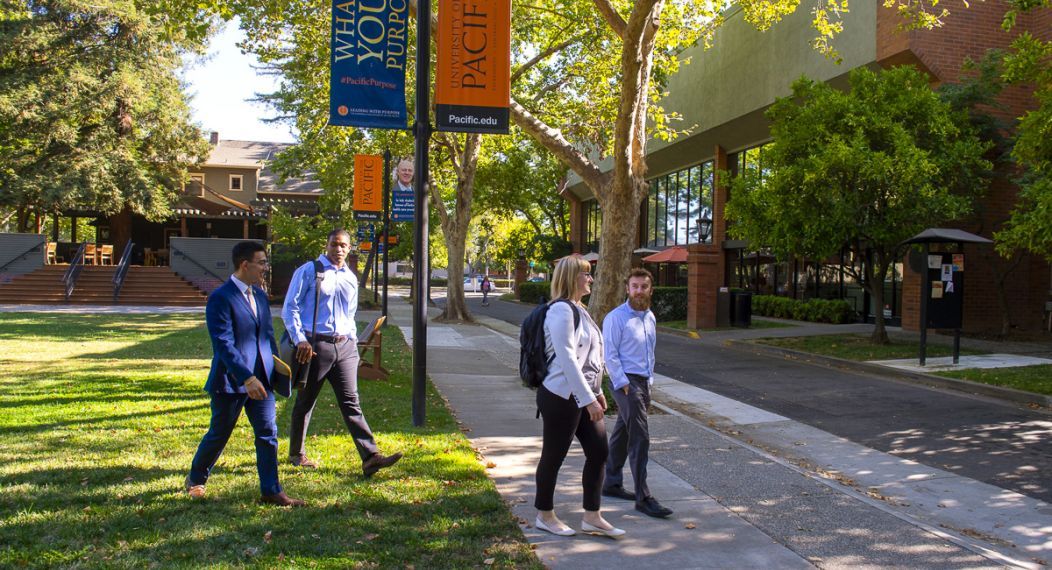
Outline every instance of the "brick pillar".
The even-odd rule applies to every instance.
[[[528,262],[524,259],[517,259],[515,265],[513,290],[518,297],[519,287],[520,284],[526,281],[527,277]]]
[[[722,256],[720,247],[715,245],[699,244],[690,244],[688,248],[688,300],[687,325],[689,329],[708,328],[714,328],[716,324],[716,298],[719,287],[723,285]]]
[[[908,253],[903,262],[903,277],[901,285],[901,326],[903,330],[914,331],[920,331],[920,299],[922,280],[922,274],[915,272],[910,266]],[[875,310],[883,310],[883,307],[874,307]]]
[[[569,203],[569,216],[570,220],[569,239],[572,245],[572,251],[577,252],[584,252],[584,245],[583,241],[584,231],[584,209],[580,200],[571,192],[567,190],[563,190],[560,195]]]

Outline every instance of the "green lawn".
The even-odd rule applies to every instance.
[[[763,329],[786,328],[797,326],[793,324],[781,322],[758,319],[752,319],[750,329]],[[677,320],[675,321],[663,321],[658,323],[659,326],[671,328],[679,330],[694,330],[687,327],[687,320]],[[695,329],[704,332],[723,331],[730,330],[734,330],[738,327],[725,327],[721,328]]]
[[[758,339],[754,342],[810,353],[858,361],[884,360],[910,358],[916,358],[919,353],[919,343],[894,342],[886,345],[875,345],[870,342],[868,335],[822,335],[818,336]],[[944,346],[929,344],[926,351],[927,357],[952,356],[952,348]],[[982,353],[977,351],[971,351],[961,348],[961,355]]]
[[[955,371],[939,372],[935,374],[942,376],[1007,387],[1025,391],[1047,395],[1052,395],[1052,365],[1037,365],[1035,366],[1015,367],[991,369],[974,369]]]
[[[361,474],[361,464],[338,413],[331,391],[324,391],[312,420],[308,450],[323,466],[315,472],[299,472],[282,462],[281,479],[289,495],[309,501],[307,508],[292,510],[260,506],[251,428],[243,416],[209,482],[205,501],[193,501],[181,491],[196,446],[209,425],[208,397],[202,390],[211,350],[202,315],[146,316],[0,314],[0,567],[224,567],[237,566],[346,568],[351,567],[541,567],[479,460],[434,389],[428,393],[428,425],[420,430],[410,426],[411,357],[396,329],[388,328],[384,364],[394,373],[388,382],[363,381],[361,388],[364,410],[384,452],[405,451],[402,462],[366,481]],[[285,457],[291,402],[279,399],[280,457]]]

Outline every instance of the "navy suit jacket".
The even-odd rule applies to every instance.
[[[277,351],[268,299],[261,289],[251,286],[259,316],[254,316],[247,300],[233,281],[229,279],[209,296],[206,307],[206,321],[213,348],[211,368],[204,390],[212,393],[247,394],[243,384],[250,376],[256,376],[267,389],[287,397],[291,394],[291,388],[287,379],[274,385],[272,381],[275,377],[273,356]]]

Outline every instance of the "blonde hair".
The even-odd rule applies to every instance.
[[[573,299],[579,295],[577,277],[582,272],[590,272],[592,264],[580,257],[571,255],[563,258],[557,264],[554,270],[550,291],[552,301],[559,299]]]

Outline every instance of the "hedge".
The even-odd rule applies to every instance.
[[[658,321],[681,320],[686,319],[687,307],[687,287],[655,287],[652,302],[652,309]],[[519,298],[520,302],[535,304],[540,302],[542,297],[548,299],[550,295],[550,282],[525,282],[519,285]]]
[[[388,280],[389,285],[412,285],[412,278],[400,277],[389,277]],[[443,287],[447,286],[447,280],[442,278],[431,278],[431,286],[436,287]]]
[[[687,317],[688,287],[659,287],[653,288],[652,306],[652,310],[658,322],[685,320]]]
[[[530,282],[526,282],[520,283],[518,292],[520,302],[536,304],[540,302],[542,297],[546,299],[550,297],[550,292],[551,282]]]
[[[855,312],[849,303],[844,300],[811,299],[805,301],[785,297],[769,295],[753,295],[752,312],[757,315],[813,322],[840,324],[855,322],[856,318]]]

